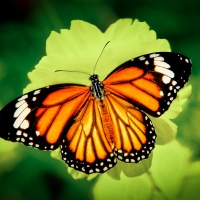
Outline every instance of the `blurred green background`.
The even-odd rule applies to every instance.
[[[190,82],[193,86],[193,93],[187,104],[183,113],[175,121],[179,126],[178,139],[185,145],[192,149],[193,155],[192,159],[197,161],[200,157],[200,131],[198,122],[200,118],[199,105],[200,94],[198,89],[200,76],[199,77],[200,55],[200,27],[199,22],[200,16],[199,12],[200,2],[197,0],[173,0],[163,1],[157,0],[153,1],[145,0],[136,1],[132,0],[112,0],[108,1],[102,0],[36,0],[5,0],[0,2],[0,104],[0,108],[13,99],[22,94],[22,90],[29,82],[27,75],[45,54],[45,43],[47,38],[52,30],[59,32],[60,29],[69,28],[71,20],[76,19],[82,19],[95,25],[103,31],[112,23],[121,18],[136,18],[149,24],[151,29],[156,31],[158,38],[165,38],[171,43],[172,51],[184,54],[191,58],[193,65],[193,70]],[[92,188],[98,178],[89,182],[85,179],[81,180],[75,180],[67,173],[65,164],[51,158],[48,152],[44,152],[0,140],[0,199],[14,199],[18,200],[31,199],[92,199]],[[11,151],[12,148],[16,150]]]

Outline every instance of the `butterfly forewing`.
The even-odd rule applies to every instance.
[[[155,117],[162,115],[169,107],[171,103],[176,97],[178,92],[184,85],[188,80],[189,76],[191,72],[191,63],[190,59],[183,55],[169,52],[158,52],[141,56],[126,62],[117,68],[112,72],[107,77],[103,82],[105,86],[105,89],[118,96],[128,101],[140,109]]]
[[[63,130],[68,128],[72,119],[76,114],[83,106],[87,99],[89,95],[89,88],[85,86],[60,84],[35,90],[20,97],[16,99],[3,108],[0,113],[0,122],[1,132],[0,137],[15,142],[20,142],[28,146],[32,146],[44,150],[50,150],[58,148],[61,142],[61,138],[63,133]]]

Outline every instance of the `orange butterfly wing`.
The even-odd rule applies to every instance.
[[[160,107],[160,104],[158,100],[162,98],[162,90],[160,86],[156,83],[154,81],[154,75],[153,77],[151,73],[145,71],[145,68],[143,69],[138,68],[133,66],[133,67],[123,69],[118,71],[114,73],[105,80],[104,83],[105,89],[116,95],[121,98],[126,100],[132,103],[137,107],[141,108],[148,113],[152,115],[157,116],[156,111],[158,111]],[[135,75],[131,76],[133,74]]]
[[[107,105],[109,110],[113,125],[114,131],[114,152],[117,158],[125,162],[138,162],[143,159],[147,158],[154,147],[155,143],[156,136],[155,131],[151,120],[147,117],[148,116],[136,108],[136,107],[124,100],[108,92],[107,93]]]
[[[63,132],[67,130],[73,122],[73,119],[84,105],[88,98],[90,94],[89,87],[77,85],[63,84],[55,85],[44,88],[38,89],[34,91],[28,93],[17,99],[13,101],[1,110],[0,121],[5,122],[1,124],[2,130],[1,137],[7,140],[15,141],[20,142],[28,146],[32,146],[44,150],[52,150],[58,148],[60,145]],[[14,115],[7,111],[15,109]],[[7,107],[12,108],[8,110]]]
[[[159,53],[155,53],[144,55],[126,62],[117,68],[107,76],[103,83],[106,90],[129,102],[152,116],[157,117],[163,114],[169,107],[172,102],[176,97],[178,92],[184,85],[188,80],[189,76],[191,72],[191,63],[188,58],[183,55],[178,54],[174,53],[164,52]]]

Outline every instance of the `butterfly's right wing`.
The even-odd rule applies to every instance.
[[[112,120],[113,126],[114,155],[120,160],[127,163],[137,163],[144,159],[148,158],[155,145],[156,135],[154,127],[150,119],[145,113],[138,109],[133,105],[123,99],[116,96],[111,93],[107,92],[106,104],[110,114]]]
[[[191,69],[192,65],[191,60],[187,57],[183,55],[175,53],[169,52],[156,52],[137,57],[128,61],[121,65],[108,75],[107,77],[103,82],[105,89],[115,95],[129,102],[140,109],[149,114],[155,117],[161,116],[169,107],[172,102],[176,97],[178,92],[184,85],[188,80],[191,73]]]
[[[3,108],[0,112],[0,137],[6,140],[9,140],[13,142],[20,142],[25,145],[35,147],[42,150],[51,150],[55,149],[60,145],[61,141],[62,134],[69,128],[72,123],[73,119],[80,110],[84,105],[90,95],[89,87],[85,86],[68,84],[59,84],[38,89],[25,94],[18,98],[14,100]]]

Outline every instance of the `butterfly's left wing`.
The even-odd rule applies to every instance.
[[[20,142],[25,145],[34,147],[38,148],[42,150],[51,150],[55,149],[60,145],[63,132],[67,131],[71,124],[73,119],[80,110],[84,105],[86,101],[90,94],[89,87],[79,85],[65,84],[60,84],[41,88],[36,90],[28,93],[14,100],[3,108],[0,112],[0,137],[6,140],[9,140],[15,142]]]
[[[106,79],[103,82],[104,86],[106,90],[129,102],[140,109],[151,115],[155,117],[162,115],[169,107],[172,102],[176,97],[178,92],[184,85],[187,82],[191,72],[191,67],[192,65],[190,59],[183,55],[175,53],[167,52],[157,52],[155,53],[147,54],[130,60],[121,65],[108,75]]]

